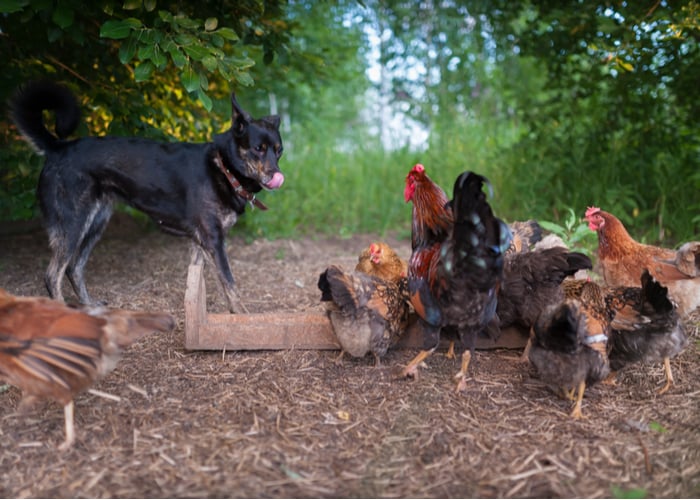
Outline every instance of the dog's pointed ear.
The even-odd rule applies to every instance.
[[[242,136],[246,131],[249,123],[251,119],[250,115],[241,108],[236,99],[234,91],[231,93],[232,113],[232,129],[235,136],[238,137]]]
[[[278,115],[272,115],[264,117],[261,119],[276,129],[279,129],[280,123],[280,116]]]

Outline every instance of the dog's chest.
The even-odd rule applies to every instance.
[[[234,211],[226,211],[220,215],[220,219],[223,229],[226,230],[230,229],[236,223],[238,218],[238,214]]]

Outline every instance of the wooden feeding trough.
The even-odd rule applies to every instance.
[[[226,314],[206,313],[206,290],[204,276],[204,260],[200,251],[194,251],[188,270],[185,297],[185,349],[192,350],[279,350],[285,349],[340,350],[340,345],[335,336],[330,320],[324,312],[286,312],[276,313]],[[520,349],[524,347],[527,341],[527,334],[512,328],[503,330],[498,340],[478,339],[476,349],[488,349],[501,348]],[[422,329],[416,319],[412,318],[407,332],[396,347],[404,349],[422,349]]]

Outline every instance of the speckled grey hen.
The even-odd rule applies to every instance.
[[[644,270],[641,277],[641,287],[615,287],[608,290],[605,297],[607,308],[613,312],[614,316],[611,323],[610,346],[609,354],[611,369],[617,371],[632,363],[641,362],[663,362],[665,371],[666,383],[657,393],[662,394],[669,390],[674,382],[669,359],[680,353],[688,345],[688,338],[677,307],[669,298],[668,289],[655,280],[648,271]]]
[[[576,400],[571,414],[573,418],[582,418],[582,400],[586,387],[603,380],[610,372],[607,350],[610,322],[601,288],[592,281],[577,281],[577,287],[566,289],[567,298],[558,304],[553,304],[545,310],[535,324],[533,341],[528,357],[537,370],[539,377],[549,385],[556,388],[569,399]]]
[[[405,263],[387,244],[373,244],[361,254],[354,271],[346,271],[336,265],[329,266],[319,277],[318,286],[322,293],[321,301],[327,303],[327,310],[336,336],[342,348],[338,361],[342,360],[345,353],[355,357],[363,357],[370,353],[374,354],[376,366],[382,364],[380,360],[404,333],[408,322],[409,309]]]

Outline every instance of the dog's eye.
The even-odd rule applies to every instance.
[[[267,145],[264,143],[260,144],[256,147],[256,149],[257,151],[262,153],[266,152],[267,148]]]
[[[281,156],[281,155],[283,151],[283,147],[281,146],[276,146],[275,149],[275,153],[278,157]]]

